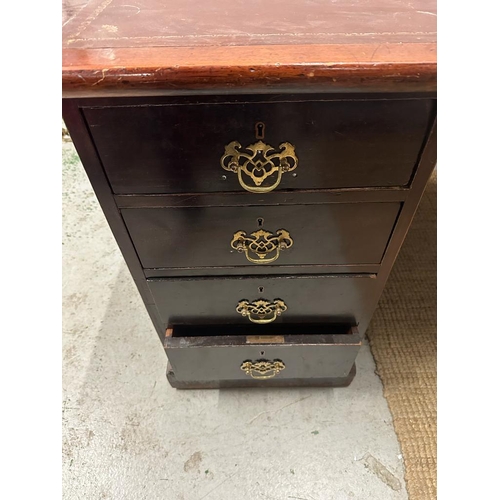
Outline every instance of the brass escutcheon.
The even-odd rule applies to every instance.
[[[252,302],[245,300],[240,300],[236,308],[236,311],[243,316],[248,318],[251,322],[258,324],[265,324],[273,322],[279,316],[288,309],[288,308],[282,299],[275,299],[272,302],[265,299],[259,299]]]
[[[238,141],[233,141],[225,146],[225,153],[221,158],[220,163],[223,169],[237,174],[240,185],[246,190],[253,193],[267,193],[273,190],[280,184],[283,173],[293,171],[298,165],[298,159],[295,153],[295,147],[291,144],[287,142],[281,143],[277,149],[259,140],[259,141],[244,148]],[[276,173],[276,178],[271,185],[263,186],[264,182]],[[250,180],[254,184],[247,184]]]
[[[276,359],[272,362],[267,360],[260,360],[253,362],[249,360],[243,362],[240,368],[242,370],[248,375],[255,379],[268,379],[272,378],[285,369],[285,364],[280,360]]]
[[[279,258],[281,251],[288,249],[293,246],[293,240],[287,230],[281,229],[274,234],[269,231],[261,229],[253,232],[248,235],[245,231],[237,231],[233,236],[231,243],[231,247],[241,253],[244,252],[247,260],[255,264],[267,264],[273,262]]]

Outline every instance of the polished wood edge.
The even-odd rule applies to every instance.
[[[252,275],[241,275],[231,276],[230,279],[237,280],[249,280],[257,278],[260,280],[289,280],[312,279],[377,279],[377,275],[372,273],[358,273],[354,274],[350,273],[342,273],[324,274],[318,275],[293,275],[291,276],[284,274],[268,276]],[[217,280],[220,278],[216,276],[205,276],[198,276],[163,278],[159,277],[147,278],[147,282],[160,282],[162,281],[177,282],[181,283],[191,281]]]
[[[216,89],[221,92],[237,89],[279,89],[283,87],[337,90],[391,91],[435,91],[437,79],[437,58],[436,43],[368,43],[364,44],[308,45],[270,45],[244,46],[121,48],[97,49],[63,49],[62,80],[63,97],[121,95],[147,95],[155,91],[181,92],[188,90]]]
[[[361,273],[376,274],[380,271],[380,263],[378,264],[337,264],[327,265],[323,264],[307,265],[283,265],[269,266],[269,265],[257,267],[252,265],[231,267],[224,266],[214,267],[193,267],[171,268],[160,268],[144,269],[145,278],[195,277],[214,276],[259,275],[257,276],[265,275],[271,277],[274,275],[317,274],[339,273],[344,274],[352,273],[357,274]]]
[[[217,380],[204,382],[194,381],[178,381],[169,362],[167,368],[167,379],[172,387],[180,390],[199,389],[220,389],[243,388],[270,388],[287,387],[291,388],[310,387],[348,387],[356,375],[356,366],[354,363],[347,377],[333,378],[319,378],[297,379],[282,379],[275,377],[268,380],[245,379],[237,380]]]
[[[392,234],[383,257],[379,273],[377,275],[377,285],[379,297],[383,291],[397,257],[406,237],[424,192],[427,183],[436,165],[437,153],[437,120],[434,115],[425,143],[415,175],[412,181],[409,195],[401,210]],[[376,305],[370,315],[372,318]]]
[[[287,87],[282,87],[274,92],[265,91],[249,93],[248,91],[219,93],[204,91],[186,93],[184,92],[179,95],[150,95],[146,97],[130,95],[118,96],[101,96],[75,97],[74,100],[80,108],[100,108],[167,106],[216,105],[281,103],[300,102],[316,102],[320,101],[333,102],[340,102],[353,101],[357,102],[372,101],[423,100],[437,100],[437,92],[416,91],[412,92],[355,92],[351,91],[319,92],[310,91],[309,87],[304,87],[289,93],[285,91]]]
[[[250,193],[221,192],[217,193],[188,193],[164,195],[150,194],[146,195],[128,194],[114,195],[115,202],[120,209],[135,208],[208,207],[253,206],[257,204],[261,206],[288,205],[310,205],[340,203],[389,202],[404,202],[410,189],[403,187],[397,187],[381,188],[375,187],[373,188],[349,188],[329,190],[279,191],[263,195],[257,195]]]
[[[436,165],[437,151],[437,121],[435,117],[433,122],[420,158],[419,164],[411,184],[409,196],[402,209],[382,260],[382,267],[379,277],[381,283],[389,276],[390,272],[408,232],[428,181]]]

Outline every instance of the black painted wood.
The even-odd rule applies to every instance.
[[[400,208],[400,203],[349,204],[300,205],[268,207],[235,207],[140,209],[123,209],[122,214],[142,264],[144,268],[173,268],[195,266],[200,267],[223,266],[228,267],[241,266],[240,271],[245,274],[251,273],[253,268],[262,265],[249,262],[245,254],[237,252],[231,245],[235,232],[244,231],[247,235],[263,229],[275,234],[279,229],[286,229],[294,242],[291,247],[280,252],[274,265],[313,265],[378,264],[381,260]],[[256,253],[248,252],[249,259],[260,260]],[[276,256],[278,251],[270,251],[268,258]]]
[[[382,293],[389,276],[403,243],[424,192],[427,183],[436,165],[437,151],[437,122],[435,117],[432,124],[426,139],[425,144],[419,163],[418,168],[412,180],[408,200],[404,203],[397,222],[385,252],[379,272],[377,274],[377,279],[379,283],[377,293],[379,297]],[[378,304],[375,303],[369,316],[372,316]]]
[[[275,378],[264,380],[249,379],[227,380],[220,380],[196,381],[191,378],[185,381],[178,381],[170,363],[167,364],[167,378],[172,387],[183,390],[195,389],[235,389],[246,388],[283,388],[316,387],[330,388],[337,387],[337,388],[349,386],[356,374],[356,364],[353,365],[347,377],[304,378]]]
[[[368,312],[377,302],[377,278],[373,275],[332,275],[328,276],[284,276],[236,277],[147,279],[166,330],[169,325],[198,325],[202,326],[218,324],[247,325],[251,324],[248,318],[241,315],[236,310],[239,300],[253,301],[260,299],[271,301],[281,298],[289,308],[272,323],[265,325],[255,325],[263,336],[267,334],[267,328],[273,328],[274,324],[320,323],[358,325],[359,333],[363,335],[370,319]]]
[[[227,143],[238,141],[244,146],[256,142],[255,123],[262,122],[266,124],[264,142],[276,147],[284,141],[295,145],[300,164],[293,173],[285,174],[278,189],[321,189],[347,187],[405,186],[411,179],[434,108],[432,99],[414,100],[361,100],[337,101],[324,98],[320,101],[293,102],[285,99],[281,102],[227,103],[223,104],[205,103],[200,99],[199,104],[145,105],[84,108],[84,114],[109,179],[115,193],[184,193],[242,191],[235,174],[223,170],[219,163]]]
[[[309,94],[306,87],[303,94],[259,95],[232,95],[214,90],[198,96],[169,96],[64,99],[63,116],[106,216],[161,339],[167,327],[219,331],[210,339],[214,348],[228,332],[253,331],[262,336],[286,328],[300,345],[295,345],[297,360],[304,355],[307,343],[302,332],[326,323],[335,336],[346,326],[359,325],[359,334],[363,336],[414,214],[436,159],[435,94],[378,94]],[[246,126],[257,117],[266,123],[266,142],[290,141],[296,145],[300,163],[295,177],[285,174],[279,189],[267,194],[249,194],[238,185],[235,175],[222,170],[218,162],[225,144],[231,140],[255,142],[254,125]],[[279,213],[288,222],[281,227],[292,224],[315,245],[293,247],[288,257],[286,252],[271,266],[257,266],[229,263],[217,256],[232,224],[246,222],[248,214],[266,209],[265,226]],[[355,364],[346,376],[315,376],[313,365],[311,376],[263,380],[195,378],[196,364],[189,364],[191,372],[181,381],[170,367],[167,376],[173,387],[188,388],[323,386],[346,386],[355,374]],[[254,325],[235,311],[238,299],[283,298],[289,308],[272,324]],[[379,207],[398,207],[397,223]],[[138,248],[142,257],[154,259],[155,267],[146,270],[137,253]],[[316,241],[317,227],[329,237]],[[144,217],[144,213],[171,214],[157,218]],[[341,240],[334,240],[332,228],[336,225]],[[192,334],[187,348],[197,350]],[[215,229],[218,239],[204,239]],[[293,252],[301,258],[302,266],[292,259]],[[370,263],[352,262],[364,256]],[[229,254],[229,258],[245,258],[240,254]],[[236,347],[223,344],[226,353]],[[374,256],[384,247],[381,256],[374,262]],[[126,226],[130,213],[135,222]],[[204,251],[214,251],[207,261]],[[195,248],[201,235],[204,244]],[[390,235],[381,235],[391,225]]]
[[[304,333],[291,335],[241,336],[176,336],[175,329],[167,334],[164,345],[177,382],[206,383],[217,381],[234,381],[258,379],[261,374],[252,371],[250,375],[240,368],[244,361],[256,362],[262,360],[272,362],[277,359],[282,362],[285,368],[272,377],[272,381],[282,380],[335,379],[346,379],[350,373],[361,344],[361,337],[355,328],[350,330],[345,334],[334,334],[316,333],[314,327],[304,328]]]

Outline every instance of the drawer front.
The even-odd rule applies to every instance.
[[[264,190],[319,189],[353,187],[400,186],[409,182],[427,131],[434,104],[432,100],[364,100],[336,101],[325,99],[316,101],[232,103],[160,104],[84,108],[84,114],[108,178],[115,193],[192,193],[239,191],[250,188]],[[249,151],[248,146],[255,145],[261,140],[260,145]],[[220,165],[224,156],[226,169]]]
[[[247,336],[181,337],[171,337],[168,333],[165,342],[166,351],[177,381],[200,383],[213,381],[236,380],[261,381],[265,384],[271,384],[279,379],[286,380],[344,378],[348,376],[352,368],[361,344],[360,335],[355,331],[345,335],[326,334],[286,335],[279,337],[263,336],[259,338]]]
[[[325,276],[243,277],[223,278],[148,279],[148,283],[160,315],[166,328],[170,325],[206,325],[210,324],[223,325],[252,325],[264,335],[267,327],[282,324],[311,323],[359,325],[359,332],[363,334],[377,301],[377,281],[374,275],[331,275]]]
[[[146,268],[227,267],[247,266],[247,273],[257,266],[269,264],[280,265],[308,265],[378,264],[381,260],[400,208],[400,203],[368,203],[346,204],[333,203],[321,205],[291,205],[287,206],[124,209],[122,214],[142,264]]]

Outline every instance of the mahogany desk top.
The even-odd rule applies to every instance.
[[[306,86],[309,91],[396,91],[427,92],[436,90],[436,5],[434,0],[416,0],[410,3],[404,0],[317,0],[313,1],[295,0],[171,0],[63,0],[63,96],[142,95],[160,88],[162,94],[179,91],[203,91],[215,88],[228,91],[263,92],[267,90],[293,91]]]

